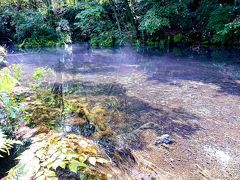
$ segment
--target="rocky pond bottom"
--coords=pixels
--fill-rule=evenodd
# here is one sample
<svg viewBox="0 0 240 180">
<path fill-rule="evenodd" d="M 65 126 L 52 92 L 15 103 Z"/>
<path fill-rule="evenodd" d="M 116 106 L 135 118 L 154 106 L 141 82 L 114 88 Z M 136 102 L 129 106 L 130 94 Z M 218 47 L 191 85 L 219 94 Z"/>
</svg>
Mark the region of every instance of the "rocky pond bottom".
<svg viewBox="0 0 240 180">
<path fill-rule="evenodd" d="M 66 166 L 70 164 L 73 171 L 66 171 L 61 163 L 51 164 L 56 158 L 58 151 L 54 151 L 48 156 L 53 157 L 48 163 L 35 168 L 40 178 L 45 170 L 57 167 L 54 175 L 59 179 L 84 179 L 84 175 L 91 177 L 121 179 L 229 179 L 239 179 L 240 149 L 239 131 L 240 127 L 240 70 L 238 54 L 231 52 L 231 56 L 221 51 L 213 51 L 206 54 L 189 54 L 191 55 L 167 53 L 157 50 L 137 50 L 130 48 L 110 50 L 94 50 L 81 46 L 70 46 L 63 49 L 45 49 L 38 52 L 14 53 L 8 55 L 9 64 L 20 63 L 23 73 L 23 79 L 20 85 L 14 91 L 15 95 L 23 99 L 22 103 L 28 113 L 28 125 L 23 123 L 16 133 L 19 138 L 24 139 L 35 138 L 36 146 L 32 142 L 28 144 L 29 150 L 42 146 L 46 150 L 53 142 L 60 147 L 73 148 L 71 160 L 77 153 L 84 152 L 84 156 L 91 167 L 83 176 L 75 176 L 73 164 L 84 169 L 86 164 L 79 164 L 79 160 L 68 162 L 67 157 L 63 157 Z M 49 73 L 40 84 L 34 84 L 38 86 L 34 92 L 30 86 L 35 69 L 49 68 Z M 32 159 L 36 161 L 43 161 L 42 156 L 45 152 L 32 151 Z M 49 177 L 53 176 L 52 172 L 47 172 Z M 35 135 L 45 132 L 44 136 Z M 54 137 L 50 140 L 45 138 L 49 136 Z M 24 155 L 20 162 L 25 160 Z"/>
</svg>

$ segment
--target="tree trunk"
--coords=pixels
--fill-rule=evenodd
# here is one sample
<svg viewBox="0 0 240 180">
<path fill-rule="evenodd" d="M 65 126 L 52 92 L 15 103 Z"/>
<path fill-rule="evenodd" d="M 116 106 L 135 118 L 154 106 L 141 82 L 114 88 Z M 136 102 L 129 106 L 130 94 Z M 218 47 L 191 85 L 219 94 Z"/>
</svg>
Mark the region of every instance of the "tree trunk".
<svg viewBox="0 0 240 180">
<path fill-rule="evenodd" d="M 137 37 L 139 37 L 139 33 L 137 25 L 135 21 L 135 19 L 131 9 L 129 5 L 128 0 L 123 0 L 123 1 L 126 6 L 127 13 L 133 26 L 134 26 L 135 32 Z"/>
<path fill-rule="evenodd" d="M 121 28 L 119 20 L 117 13 L 115 4 L 114 0 L 110 0 L 110 2 L 113 8 L 114 13 L 114 17 L 115 17 L 118 28 L 118 29 L 121 33 Z"/>
</svg>

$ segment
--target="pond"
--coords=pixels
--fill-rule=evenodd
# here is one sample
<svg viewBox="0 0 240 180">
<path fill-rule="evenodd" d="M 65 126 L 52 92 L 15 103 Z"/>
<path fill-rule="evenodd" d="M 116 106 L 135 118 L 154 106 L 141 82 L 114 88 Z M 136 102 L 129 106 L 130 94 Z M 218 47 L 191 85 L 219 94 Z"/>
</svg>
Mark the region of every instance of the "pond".
<svg viewBox="0 0 240 180">
<path fill-rule="evenodd" d="M 92 49 L 84 45 L 71 45 L 61 48 L 51 48 L 38 50 L 14 51 L 9 53 L 7 58 L 10 64 L 22 64 L 23 78 L 22 86 L 29 86 L 34 69 L 40 67 L 48 67 L 53 70 L 52 75 L 48 77 L 45 83 L 64 99 L 71 99 L 80 103 L 84 102 L 92 109 L 102 108 L 107 112 L 93 125 L 89 124 L 80 129 L 77 123 L 70 123 L 66 119 L 70 118 L 71 122 L 74 117 L 64 117 L 65 121 L 61 123 L 64 131 L 70 132 L 92 138 L 98 129 L 102 130 L 98 135 L 97 142 L 110 156 L 116 148 L 124 158 L 122 164 L 124 171 L 118 172 L 123 178 L 144 179 L 240 179 L 240 140 L 239 136 L 240 122 L 240 52 L 235 50 L 211 49 L 202 49 L 197 52 L 187 49 L 173 48 L 169 50 L 163 50 L 156 48 L 137 48 L 127 47 L 115 49 Z M 63 101 L 60 106 L 64 111 L 65 106 Z M 119 159 L 113 160 L 113 162 L 118 164 Z"/>
</svg>

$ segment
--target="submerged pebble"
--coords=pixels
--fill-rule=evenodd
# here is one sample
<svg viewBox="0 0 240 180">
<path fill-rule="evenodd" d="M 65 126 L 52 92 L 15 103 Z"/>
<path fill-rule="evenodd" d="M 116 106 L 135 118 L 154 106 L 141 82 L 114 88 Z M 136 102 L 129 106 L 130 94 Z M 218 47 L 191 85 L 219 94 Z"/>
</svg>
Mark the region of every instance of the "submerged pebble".
<svg viewBox="0 0 240 180">
<path fill-rule="evenodd" d="M 96 129 L 94 125 L 92 124 L 88 124 L 84 125 L 81 129 L 81 135 L 83 135 L 85 137 L 89 137 L 96 132 Z"/>
<path fill-rule="evenodd" d="M 172 144 L 174 142 L 170 135 L 169 134 L 165 134 L 161 136 L 156 138 L 155 145 L 164 144 Z"/>
<path fill-rule="evenodd" d="M 110 139 L 106 137 L 102 137 L 98 142 L 99 145 L 104 148 L 107 154 L 111 157 L 114 155 L 115 147 L 113 144 L 113 143 Z"/>
</svg>

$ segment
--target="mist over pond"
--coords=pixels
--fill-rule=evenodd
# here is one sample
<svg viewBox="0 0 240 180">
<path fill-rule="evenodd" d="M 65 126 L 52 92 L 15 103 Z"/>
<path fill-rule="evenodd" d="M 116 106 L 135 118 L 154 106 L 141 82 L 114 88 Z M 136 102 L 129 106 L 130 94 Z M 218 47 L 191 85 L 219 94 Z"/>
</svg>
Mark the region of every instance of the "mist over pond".
<svg viewBox="0 0 240 180">
<path fill-rule="evenodd" d="M 64 99 L 87 103 L 93 108 L 101 106 L 108 112 L 104 117 L 104 121 L 94 127 L 87 125 L 79 129 L 78 126 L 68 124 L 68 121 L 62 124 L 64 131 L 80 134 L 86 137 L 94 136 L 98 129 L 111 129 L 112 133 L 104 135 L 96 141 L 107 152 L 110 157 L 115 150 L 119 150 L 125 158 L 124 161 L 131 160 L 131 154 L 120 149 L 130 149 L 136 158 L 135 160 L 157 168 L 156 172 L 150 174 L 151 178 L 172 179 L 199 179 L 203 177 L 202 172 L 206 170 L 211 177 L 219 178 L 240 177 L 238 169 L 240 160 L 240 142 L 238 136 L 240 128 L 240 64 L 240 51 L 206 48 L 196 52 L 189 49 L 171 48 L 170 50 L 155 48 L 139 48 L 127 47 L 112 49 L 92 49 L 84 44 L 81 45 L 71 45 L 60 48 L 48 48 L 35 50 L 15 51 L 9 53 L 7 59 L 10 64 L 21 64 L 23 71 L 23 86 L 28 86 L 31 80 L 31 75 L 36 67 L 50 67 L 53 71 L 53 76 L 47 77 L 46 84 L 59 92 Z M 149 179 L 148 173 L 130 162 L 129 166 L 133 169 L 124 176 Z M 161 136 L 168 134 L 174 143 L 168 144 L 162 143 Z M 222 153 L 227 159 L 227 163 L 222 164 Z M 214 152 L 221 152 L 219 156 L 214 156 Z M 117 164 L 117 160 L 112 160 Z"/>
</svg>

